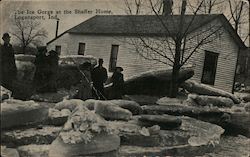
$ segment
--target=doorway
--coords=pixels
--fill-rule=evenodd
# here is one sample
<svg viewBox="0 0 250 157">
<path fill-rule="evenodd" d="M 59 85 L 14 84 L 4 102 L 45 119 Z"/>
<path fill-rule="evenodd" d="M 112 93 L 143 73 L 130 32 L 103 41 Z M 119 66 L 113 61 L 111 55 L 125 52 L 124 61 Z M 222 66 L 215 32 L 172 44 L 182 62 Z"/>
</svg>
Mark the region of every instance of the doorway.
<svg viewBox="0 0 250 157">
<path fill-rule="evenodd" d="M 203 69 L 203 73 L 202 76 L 201 83 L 212 85 L 214 85 L 215 81 L 216 72 L 217 66 L 218 56 L 219 54 L 214 52 L 206 51 L 205 52 L 205 57 Z"/>
<path fill-rule="evenodd" d="M 112 45 L 110 58 L 109 71 L 112 72 L 115 70 L 117 62 L 118 51 L 119 49 L 119 45 Z"/>
</svg>

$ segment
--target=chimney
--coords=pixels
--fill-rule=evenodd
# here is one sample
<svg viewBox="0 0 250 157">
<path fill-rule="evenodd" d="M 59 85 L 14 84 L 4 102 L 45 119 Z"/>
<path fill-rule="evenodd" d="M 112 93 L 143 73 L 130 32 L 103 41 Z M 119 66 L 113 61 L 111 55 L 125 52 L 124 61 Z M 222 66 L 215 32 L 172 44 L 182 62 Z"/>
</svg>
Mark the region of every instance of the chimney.
<svg viewBox="0 0 250 157">
<path fill-rule="evenodd" d="M 172 14 L 172 12 L 173 0 L 163 0 L 163 11 L 162 15 L 164 15 L 164 16 Z"/>
<path fill-rule="evenodd" d="M 55 38 L 56 36 L 57 38 L 58 34 L 59 23 L 59 19 L 57 19 L 56 30 Z"/>
<path fill-rule="evenodd" d="M 181 14 L 182 15 L 184 15 L 186 11 L 187 2 L 188 1 L 184 0 L 182 1 Z"/>
</svg>

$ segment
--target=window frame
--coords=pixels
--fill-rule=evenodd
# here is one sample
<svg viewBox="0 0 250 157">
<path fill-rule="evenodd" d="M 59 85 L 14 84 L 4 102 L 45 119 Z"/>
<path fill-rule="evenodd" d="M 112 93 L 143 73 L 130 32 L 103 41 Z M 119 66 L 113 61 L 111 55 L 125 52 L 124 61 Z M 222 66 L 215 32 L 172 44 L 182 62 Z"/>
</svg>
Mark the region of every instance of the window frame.
<svg viewBox="0 0 250 157">
<path fill-rule="evenodd" d="M 86 43 L 82 42 L 79 42 L 78 45 L 78 53 L 76 54 L 84 56 L 85 55 L 86 47 Z M 81 45 L 84 45 L 82 48 Z M 83 49 L 83 51 L 80 50 Z M 82 52 L 84 53 L 81 53 Z"/>
<path fill-rule="evenodd" d="M 62 47 L 61 45 L 55 45 L 55 50 L 57 53 L 59 57 L 61 55 L 61 51 Z M 59 51 L 58 49 L 59 47 Z"/>
</svg>

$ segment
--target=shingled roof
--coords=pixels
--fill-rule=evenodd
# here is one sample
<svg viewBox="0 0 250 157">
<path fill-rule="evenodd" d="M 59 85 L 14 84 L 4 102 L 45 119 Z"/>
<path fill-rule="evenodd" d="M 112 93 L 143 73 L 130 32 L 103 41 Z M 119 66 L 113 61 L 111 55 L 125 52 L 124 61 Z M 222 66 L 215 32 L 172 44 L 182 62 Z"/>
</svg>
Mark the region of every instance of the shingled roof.
<svg viewBox="0 0 250 157">
<path fill-rule="evenodd" d="M 61 36 L 66 33 L 78 34 L 93 35 L 111 35 L 132 36 L 144 35 L 147 36 L 158 36 L 175 35 L 178 31 L 178 24 L 179 26 L 181 16 L 179 15 L 158 16 L 154 15 L 97 15 L 93 17 L 66 31 L 60 35 L 56 38 L 47 43 L 48 44 L 52 42 Z M 236 40 L 236 42 L 240 44 L 244 44 L 238 35 L 233 31 L 232 27 L 224 15 L 220 14 L 213 14 L 209 15 L 184 15 L 184 30 L 188 30 L 188 34 L 189 33 L 206 24 L 216 19 L 221 19 L 229 31 Z"/>
</svg>

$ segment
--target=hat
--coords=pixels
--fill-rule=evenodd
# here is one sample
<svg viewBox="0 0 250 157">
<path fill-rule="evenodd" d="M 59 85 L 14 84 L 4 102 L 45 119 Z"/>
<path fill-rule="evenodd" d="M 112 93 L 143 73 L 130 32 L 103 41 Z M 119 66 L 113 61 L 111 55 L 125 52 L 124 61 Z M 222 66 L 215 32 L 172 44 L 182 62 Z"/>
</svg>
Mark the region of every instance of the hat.
<svg viewBox="0 0 250 157">
<path fill-rule="evenodd" d="M 120 69 L 118 70 L 123 71 L 123 68 L 121 67 L 116 67 L 116 70 Z"/>
<path fill-rule="evenodd" d="M 9 38 L 10 38 L 10 35 L 8 33 L 4 33 L 2 39 Z"/>
</svg>

